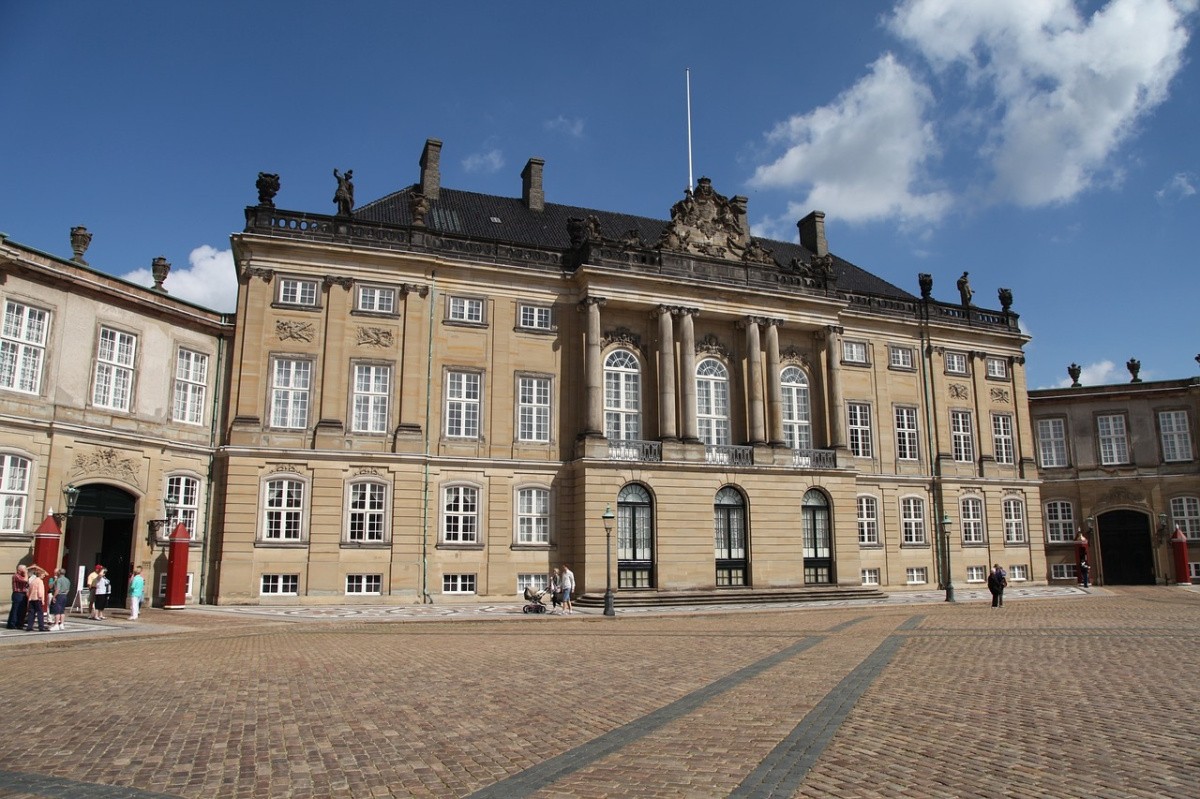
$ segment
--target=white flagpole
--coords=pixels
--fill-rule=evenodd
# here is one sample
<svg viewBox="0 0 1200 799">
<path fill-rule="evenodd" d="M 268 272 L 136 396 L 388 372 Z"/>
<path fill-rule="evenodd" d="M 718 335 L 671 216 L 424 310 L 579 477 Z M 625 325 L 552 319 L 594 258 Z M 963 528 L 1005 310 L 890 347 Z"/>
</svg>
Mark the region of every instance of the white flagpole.
<svg viewBox="0 0 1200 799">
<path fill-rule="evenodd" d="M 690 102 L 690 68 L 685 69 L 686 83 L 687 115 L 687 144 L 688 166 L 688 177 L 687 192 L 690 194 L 694 185 L 693 174 L 692 151 L 691 105 Z"/>
</svg>

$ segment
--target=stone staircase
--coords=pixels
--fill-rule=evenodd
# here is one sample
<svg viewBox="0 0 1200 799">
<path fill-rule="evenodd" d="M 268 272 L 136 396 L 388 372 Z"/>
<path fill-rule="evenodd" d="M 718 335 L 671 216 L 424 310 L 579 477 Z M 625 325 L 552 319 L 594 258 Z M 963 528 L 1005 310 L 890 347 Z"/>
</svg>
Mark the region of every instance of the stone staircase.
<svg viewBox="0 0 1200 799">
<path fill-rule="evenodd" d="M 736 604 L 764 604 L 851 600 L 881 600 L 886 598 L 885 594 L 877 588 L 863 587 L 843 587 L 827 585 L 796 588 L 762 589 L 750 588 L 732 588 L 685 591 L 614 591 L 615 607 L 657 607 Z M 580 595 L 572 600 L 575 606 L 601 609 L 604 605 L 604 592 L 592 592 Z"/>
</svg>

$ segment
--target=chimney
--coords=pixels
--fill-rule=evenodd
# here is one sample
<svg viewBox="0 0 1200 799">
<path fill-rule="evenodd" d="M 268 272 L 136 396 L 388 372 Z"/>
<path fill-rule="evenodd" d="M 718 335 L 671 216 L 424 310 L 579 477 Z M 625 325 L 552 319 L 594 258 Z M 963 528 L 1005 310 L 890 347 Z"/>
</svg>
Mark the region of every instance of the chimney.
<svg viewBox="0 0 1200 799">
<path fill-rule="evenodd" d="M 543 211 L 545 202 L 543 186 L 543 175 L 544 159 L 530 158 L 521 173 L 522 181 L 522 198 L 527 207 L 532 211 L 539 212 Z"/>
<path fill-rule="evenodd" d="M 828 254 L 828 246 L 825 233 L 824 219 L 826 214 L 821 211 L 813 211 L 797 223 L 801 245 L 818 256 L 824 256 Z"/>
<path fill-rule="evenodd" d="M 421 173 L 420 181 L 421 187 L 421 192 L 428 201 L 438 201 L 440 186 L 440 153 L 442 142 L 436 139 L 427 139 L 420 161 Z"/>
</svg>

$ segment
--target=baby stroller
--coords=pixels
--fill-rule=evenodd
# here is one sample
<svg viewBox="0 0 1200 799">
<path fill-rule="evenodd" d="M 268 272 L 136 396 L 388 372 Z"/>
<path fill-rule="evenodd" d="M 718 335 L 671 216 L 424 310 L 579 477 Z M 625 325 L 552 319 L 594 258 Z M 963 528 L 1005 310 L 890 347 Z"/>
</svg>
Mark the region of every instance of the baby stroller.
<svg viewBox="0 0 1200 799">
<path fill-rule="evenodd" d="M 527 602 L 523 607 L 523 613 L 545 613 L 547 609 L 542 599 L 547 592 L 545 589 L 536 589 L 529 585 L 524 591 L 524 598 Z"/>
</svg>

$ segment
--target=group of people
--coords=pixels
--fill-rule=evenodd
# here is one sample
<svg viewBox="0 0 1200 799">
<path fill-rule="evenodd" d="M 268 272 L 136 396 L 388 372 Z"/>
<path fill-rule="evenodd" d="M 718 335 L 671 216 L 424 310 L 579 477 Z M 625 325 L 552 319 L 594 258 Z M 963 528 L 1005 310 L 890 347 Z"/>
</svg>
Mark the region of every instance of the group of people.
<svg viewBox="0 0 1200 799">
<path fill-rule="evenodd" d="M 562 606 L 561 614 L 569 614 L 573 613 L 572 604 L 572 598 L 576 585 L 575 576 L 568 563 L 559 568 L 555 568 L 551 573 L 549 588 L 554 608 Z"/>
<path fill-rule="evenodd" d="M 59 568 L 52 577 L 40 566 L 34 564 L 28 567 L 19 564 L 12 577 L 12 603 L 6 625 L 8 629 L 22 629 L 33 632 L 35 623 L 39 632 L 63 630 L 66 607 L 70 595 L 71 583 L 63 568 Z M 48 627 L 47 616 L 50 622 Z"/>
</svg>

